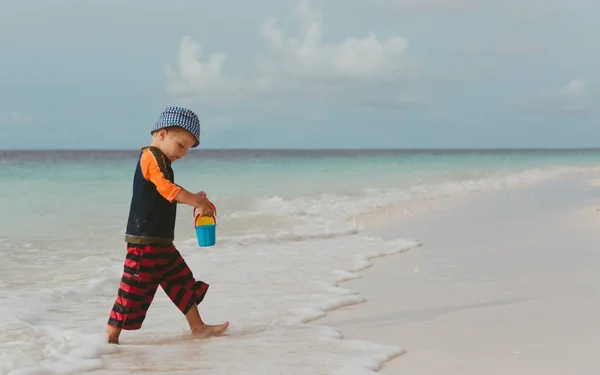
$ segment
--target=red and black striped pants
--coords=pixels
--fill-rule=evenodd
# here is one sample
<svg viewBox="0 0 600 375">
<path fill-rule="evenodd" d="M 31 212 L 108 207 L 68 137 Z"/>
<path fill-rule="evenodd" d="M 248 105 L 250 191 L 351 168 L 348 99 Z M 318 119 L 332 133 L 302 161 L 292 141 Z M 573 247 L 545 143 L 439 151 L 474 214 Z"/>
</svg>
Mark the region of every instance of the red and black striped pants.
<svg viewBox="0 0 600 375">
<path fill-rule="evenodd" d="M 209 285 L 201 281 L 196 281 L 191 271 L 179 252 L 174 246 L 166 247 L 161 247 L 146 245 L 128 244 L 123 273 L 115 302 L 110 313 L 108 324 L 125 330 L 135 330 L 140 329 L 157 290 L 159 284 L 171 300 L 183 314 L 187 313 L 194 303 L 198 304 L 203 300 Z"/>
</svg>

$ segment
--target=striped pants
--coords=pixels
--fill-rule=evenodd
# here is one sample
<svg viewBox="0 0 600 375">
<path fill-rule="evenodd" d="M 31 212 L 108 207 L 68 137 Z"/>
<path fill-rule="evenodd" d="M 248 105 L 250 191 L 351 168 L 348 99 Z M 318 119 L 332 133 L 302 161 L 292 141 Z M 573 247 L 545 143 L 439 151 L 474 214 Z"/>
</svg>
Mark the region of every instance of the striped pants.
<svg viewBox="0 0 600 375">
<path fill-rule="evenodd" d="M 140 329 L 159 285 L 182 313 L 186 314 L 194 303 L 198 304 L 203 300 L 209 285 L 201 281 L 196 281 L 191 271 L 179 252 L 174 246 L 166 247 L 161 247 L 146 245 L 128 244 L 123 273 L 115 302 L 110 313 L 108 324 L 126 330 L 135 330 Z"/>
</svg>

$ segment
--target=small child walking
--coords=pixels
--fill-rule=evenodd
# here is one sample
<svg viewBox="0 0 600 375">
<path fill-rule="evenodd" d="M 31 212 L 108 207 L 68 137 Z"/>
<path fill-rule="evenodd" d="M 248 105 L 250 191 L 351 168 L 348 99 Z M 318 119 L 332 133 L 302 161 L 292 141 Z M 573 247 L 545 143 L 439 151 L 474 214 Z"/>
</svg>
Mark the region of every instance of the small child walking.
<svg viewBox="0 0 600 375">
<path fill-rule="evenodd" d="M 133 181 L 133 191 L 125 237 L 127 252 L 119 288 L 109 317 L 107 330 L 108 342 L 118 344 L 121 331 L 140 329 L 159 285 L 177 307 L 185 316 L 193 334 L 203 337 L 218 335 L 224 332 L 229 325 L 227 321 L 218 325 L 207 325 L 202 320 L 197 306 L 204 298 L 209 287 L 207 283 L 195 279 L 192 272 L 173 243 L 177 204 L 181 203 L 196 207 L 201 216 L 213 216 L 214 211 L 204 192 L 193 194 L 175 183 L 171 163 L 184 157 L 189 149 L 197 147 L 200 142 L 200 123 L 196 114 L 190 110 L 172 105 L 163 111 L 151 132 L 152 140 L 150 145 L 142 148 L 135 171 Z"/>
</svg>

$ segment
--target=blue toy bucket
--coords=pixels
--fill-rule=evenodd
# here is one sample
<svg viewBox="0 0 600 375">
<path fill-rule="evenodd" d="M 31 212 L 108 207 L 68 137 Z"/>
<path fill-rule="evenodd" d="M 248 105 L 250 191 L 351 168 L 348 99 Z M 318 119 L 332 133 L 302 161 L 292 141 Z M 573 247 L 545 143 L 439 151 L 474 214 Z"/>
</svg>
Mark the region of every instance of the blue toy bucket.
<svg viewBox="0 0 600 375">
<path fill-rule="evenodd" d="M 196 226 L 196 231 L 198 243 L 199 246 L 202 247 L 214 246 L 216 242 L 216 224 L 207 224 L 209 225 Z"/>
<path fill-rule="evenodd" d="M 197 236 L 198 246 L 203 247 L 214 246 L 216 242 L 216 207 L 212 202 L 208 201 L 212 206 L 214 210 L 214 215 L 212 218 L 206 217 L 202 217 L 196 214 L 196 208 L 194 208 L 195 226 Z"/>
</svg>

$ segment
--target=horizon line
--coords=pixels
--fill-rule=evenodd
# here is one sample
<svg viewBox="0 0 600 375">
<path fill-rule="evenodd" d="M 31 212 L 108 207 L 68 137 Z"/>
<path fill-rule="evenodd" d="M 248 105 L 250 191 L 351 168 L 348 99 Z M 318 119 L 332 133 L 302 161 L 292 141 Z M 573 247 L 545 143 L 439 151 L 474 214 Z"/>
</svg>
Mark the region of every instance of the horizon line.
<svg viewBox="0 0 600 375">
<path fill-rule="evenodd" d="M 476 148 L 454 147 L 446 147 L 438 148 L 434 147 L 392 148 L 351 147 L 347 148 L 201 148 L 191 149 L 187 152 L 227 151 L 533 151 L 537 150 L 544 151 L 569 151 L 596 150 L 600 151 L 600 146 L 595 147 L 486 147 Z M 67 151 L 86 152 L 109 151 L 117 152 L 120 151 L 139 151 L 141 147 L 133 148 L 24 148 L 4 149 L 0 148 L 0 152 L 43 152 L 52 151 L 63 152 Z"/>
</svg>

